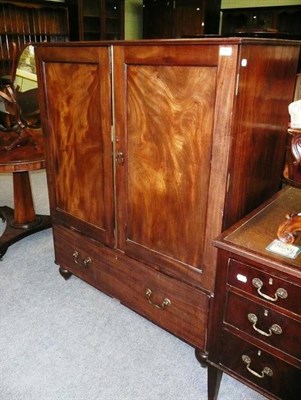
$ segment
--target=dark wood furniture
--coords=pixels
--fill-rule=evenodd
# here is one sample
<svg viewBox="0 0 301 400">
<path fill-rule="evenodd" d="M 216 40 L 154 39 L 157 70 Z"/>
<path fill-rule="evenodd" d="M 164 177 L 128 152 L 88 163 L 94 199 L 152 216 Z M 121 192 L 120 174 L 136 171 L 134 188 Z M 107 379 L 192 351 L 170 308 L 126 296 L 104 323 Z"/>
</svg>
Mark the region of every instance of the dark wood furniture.
<svg viewBox="0 0 301 400">
<path fill-rule="evenodd" d="M 222 34 L 231 35 L 238 33 L 251 33 L 260 35 L 277 34 L 285 34 L 295 38 L 301 38 L 301 27 L 300 23 L 301 15 L 301 5 L 297 6 L 254 7 L 243 8 L 223 9 L 222 12 Z"/>
<path fill-rule="evenodd" d="M 208 309 L 215 282 L 216 251 L 211 240 L 278 190 L 282 175 L 286 144 L 287 108 L 293 96 L 300 43 L 257 39 L 217 39 L 43 44 L 36 49 L 41 114 L 46 143 L 47 171 L 55 248 L 55 259 L 65 277 L 74 274 L 101 290 L 115 297 L 132 309 L 196 347 L 200 355 L 206 357 Z"/>
<path fill-rule="evenodd" d="M 77 0 L 78 14 L 78 21 L 79 35 L 78 39 L 82 41 L 95 40 L 115 40 L 124 38 L 124 0 Z"/>
<path fill-rule="evenodd" d="M 289 128 L 288 131 L 287 149 L 286 156 L 286 162 L 284 170 L 284 179 L 287 184 L 301 188 L 301 129 L 295 129 Z"/>
<path fill-rule="evenodd" d="M 12 68 L 12 63 L 14 59 L 14 50 L 11 43 L 15 43 L 17 47 L 17 55 L 21 53 L 23 48 L 29 43 L 48 41 L 63 41 L 68 40 L 69 34 L 69 26 L 68 9 L 64 3 L 38 0 L 32 1 L 25 1 L 19 0 L 15 1 L 5 0 L 0 2 L 0 76 L 8 75 Z"/>
<path fill-rule="evenodd" d="M 219 34 L 220 6 L 221 0 L 169 0 L 143 0 L 143 39 L 160 38 L 174 38 L 193 37 L 208 34 Z"/>
<path fill-rule="evenodd" d="M 33 171 L 45 168 L 43 137 L 40 130 L 31 130 L 31 137 L 24 146 L 16 147 L 8 152 L 4 147 L 8 145 L 16 139 L 17 135 L 14 133 L 9 133 L 0 131 L 0 173 L 13 173 L 14 203 L 14 209 L 4 206 L 0 206 L 0 216 L 2 221 L 6 223 L 6 228 L 0 238 L 0 258 L 2 258 L 10 245 L 31 234 L 51 227 L 51 220 L 50 216 L 36 215 L 33 202 L 29 176 L 29 171 Z"/>
<path fill-rule="evenodd" d="M 301 254 L 292 259 L 267 250 L 268 246 L 277 238 L 277 230 L 285 219 L 286 214 L 300 212 L 301 202 L 301 189 L 286 187 L 273 198 L 214 241 L 219 250 L 214 300 L 210 315 L 208 374 L 208 399 L 216 399 L 222 372 L 225 372 L 271 399 L 293 400 L 301 398 L 301 348 L 300 344 L 301 330 Z M 301 245 L 301 236 L 295 242 L 296 247 Z"/>
<path fill-rule="evenodd" d="M 299 213 L 289 213 L 287 214 L 285 219 L 282 224 L 278 227 L 277 235 L 280 240 L 285 243 L 292 244 L 296 241 L 301 230 L 301 212 L 297 212 Z"/>
</svg>

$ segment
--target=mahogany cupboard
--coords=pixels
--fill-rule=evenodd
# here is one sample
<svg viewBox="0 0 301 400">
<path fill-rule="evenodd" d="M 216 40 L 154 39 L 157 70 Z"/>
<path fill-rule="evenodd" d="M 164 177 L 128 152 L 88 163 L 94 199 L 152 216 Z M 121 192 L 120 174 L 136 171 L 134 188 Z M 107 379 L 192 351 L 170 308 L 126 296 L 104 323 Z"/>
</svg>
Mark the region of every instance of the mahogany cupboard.
<svg viewBox="0 0 301 400">
<path fill-rule="evenodd" d="M 55 249 L 55 259 L 65 277 L 74 274 L 194 346 L 198 355 L 206 357 L 208 309 L 214 287 L 217 251 L 212 245 L 212 239 L 279 189 L 285 153 L 288 116 L 287 108 L 293 97 L 300 44 L 295 42 L 259 39 L 227 38 L 206 39 L 117 42 L 84 42 L 40 45 L 37 49 L 38 80 L 42 120 L 46 143 L 47 172 Z"/>
</svg>

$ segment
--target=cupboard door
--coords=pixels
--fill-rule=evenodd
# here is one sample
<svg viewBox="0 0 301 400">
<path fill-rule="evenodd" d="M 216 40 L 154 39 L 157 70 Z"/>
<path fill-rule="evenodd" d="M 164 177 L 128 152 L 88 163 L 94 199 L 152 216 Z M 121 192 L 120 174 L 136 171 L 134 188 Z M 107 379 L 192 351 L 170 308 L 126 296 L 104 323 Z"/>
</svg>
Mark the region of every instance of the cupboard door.
<svg viewBox="0 0 301 400">
<path fill-rule="evenodd" d="M 168 38 L 172 37 L 172 2 L 167 0 L 143 0 L 143 39 L 162 38 Z"/>
<path fill-rule="evenodd" d="M 101 15 L 101 5 L 99 0 L 78 0 L 79 20 L 79 34 L 80 40 L 100 40 L 102 31 L 101 20 L 100 13 Z"/>
<path fill-rule="evenodd" d="M 78 0 L 78 13 L 79 39 L 82 41 L 109 40 L 124 39 L 124 0 Z"/>
<path fill-rule="evenodd" d="M 50 199 L 52 216 L 60 221 L 78 229 L 95 239 L 101 240 L 104 244 L 113 245 L 114 241 L 113 186 L 112 159 L 111 121 L 111 96 L 109 47 L 104 47 L 94 48 L 82 47 L 79 52 L 67 47 L 61 48 L 57 47 L 39 48 L 37 52 L 38 62 L 41 66 L 39 77 L 41 111 L 44 123 L 43 128 L 46 140 L 46 153 L 48 164 L 48 180 L 50 188 Z"/>
<path fill-rule="evenodd" d="M 113 40 L 124 39 L 124 1 L 116 0 L 105 0 L 105 10 L 102 11 L 102 16 L 105 20 L 103 24 L 104 28 L 103 37 L 104 40 Z"/>
<path fill-rule="evenodd" d="M 195 37 L 204 34 L 205 18 L 205 2 L 201 0 L 177 0 L 174 5 L 173 14 L 173 33 L 172 37 L 176 38 L 191 37 Z"/>
<path fill-rule="evenodd" d="M 128 46 L 124 49 L 115 47 L 114 52 L 116 115 L 116 151 L 123 153 L 122 163 L 117 164 L 117 172 L 118 246 L 128 254 L 145 262 L 157 264 L 161 269 L 186 279 L 190 273 L 194 275 L 194 279 L 200 279 L 199 273 L 202 268 L 204 248 L 208 245 L 206 226 L 209 201 L 216 205 L 217 218 L 209 225 L 212 230 L 215 223 L 220 223 L 220 205 L 215 203 L 213 196 L 209 199 L 210 180 L 213 175 L 211 163 L 215 161 L 218 168 L 218 174 L 212 189 L 215 197 L 222 202 L 224 197 L 223 174 L 226 169 L 226 161 L 221 158 L 226 156 L 228 143 L 224 141 L 224 130 L 227 123 L 219 128 L 215 113 L 215 104 L 220 101 L 217 86 L 219 72 L 219 46 L 201 47 L 162 46 L 132 47 Z M 227 119 L 231 114 L 228 110 L 232 96 L 228 85 L 223 102 Z M 215 145 L 221 153 L 220 161 L 224 167 L 222 171 L 211 151 Z M 123 87 L 126 94 L 126 101 L 121 101 L 122 97 L 120 91 Z M 213 134 L 217 127 L 218 141 L 214 145 Z M 229 82 L 233 71 L 229 71 Z"/>
</svg>

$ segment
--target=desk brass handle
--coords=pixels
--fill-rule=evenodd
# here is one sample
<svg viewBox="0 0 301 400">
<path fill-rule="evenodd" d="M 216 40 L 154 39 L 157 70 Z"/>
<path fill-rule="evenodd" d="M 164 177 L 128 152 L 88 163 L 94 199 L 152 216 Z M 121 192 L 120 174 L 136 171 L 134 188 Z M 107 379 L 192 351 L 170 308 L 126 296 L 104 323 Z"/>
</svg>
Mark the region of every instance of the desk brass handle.
<svg viewBox="0 0 301 400">
<path fill-rule="evenodd" d="M 264 367 L 260 374 L 259 373 L 250 368 L 251 361 L 250 357 L 246 355 L 242 355 L 242 361 L 247 365 L 246 367 L 249 372 L 253 375 L 261 379 L 263 379 L 265 375 L 269 376 L 269 377 L 273 376 L 273 371 L 268 367 Z"/>
<path fill-rule="evenodd" d="M 145 296 L 150 304 L 156 308 L 162 310 L 163 310 L 167 307 L 171 305 L 171 303 L 170 299 L 166 298 L 164 298 L 163 302 L 160 304 L 156 304 L 152 302 L 151 298 L 152 294 L 152 290 L 148 288 L 147 287 L 145 294 Z"/>
<path fill-rule="evenodd" d="M 91 262 L 92 261 L 90 257 L 82 258 L 80 256 L 78 251 L 74 251 L 73 253 L 74 261 L 77 265 L 84 267 L 87 267 Z"/>
<path fill-rule="evenodd" d="M 252 281 L 253 286 L 258 289 L 257 290 L 258 294 L 265 299 L 270 301 L 275 302 L 279 299 L 278 298 L 284 299 L 288 297 L 288 294 L 286 290 L 282 288 L 278 288 L 275 293 L 274 297 L 272 297 L 261 292 L 261 289 L 263 285 L 263 282 L 258 278 L 254 278 Z"/>
<path fill-rule="evenodd" d="M 256 327 L 256 324 L 258 320 L 258 318 L 255 314 L 251 313 L 248 314 L 248 319 L 252 324 L 253 329 L 260 334 L 268 337 L 272 335 L 273 333 L 278 335 L 282 333 L 282 329 L 279 325 L 275 324 L 274 324 L 269 328 L 269 332 L 268 333 Z"/>
</svg>

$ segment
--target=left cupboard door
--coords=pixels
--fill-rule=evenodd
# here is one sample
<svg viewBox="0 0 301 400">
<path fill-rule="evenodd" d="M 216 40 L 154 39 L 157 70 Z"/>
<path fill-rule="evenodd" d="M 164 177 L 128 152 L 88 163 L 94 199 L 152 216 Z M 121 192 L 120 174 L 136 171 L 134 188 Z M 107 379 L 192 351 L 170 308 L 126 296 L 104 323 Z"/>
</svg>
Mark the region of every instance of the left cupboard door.
<svg viewBox="0 0 301 400">
<path fill-rule="evenodd" d="M 50 195 L 50 202 L 51 212 L 54 222 L 58 221 L 64 223 L 109 246 L 114 247 L 114 197 L 113 182 L 114 176 L 112 164 L 112 122 L 110 64 L 110 50 L 109 46 L 93 47 L 85 46 L 78 48 L 72 46 L 46 45 L 38 48 L 36 52 L 40 103 L 42 123 L 46 144 L 47 175 Z"/>
</svg>

